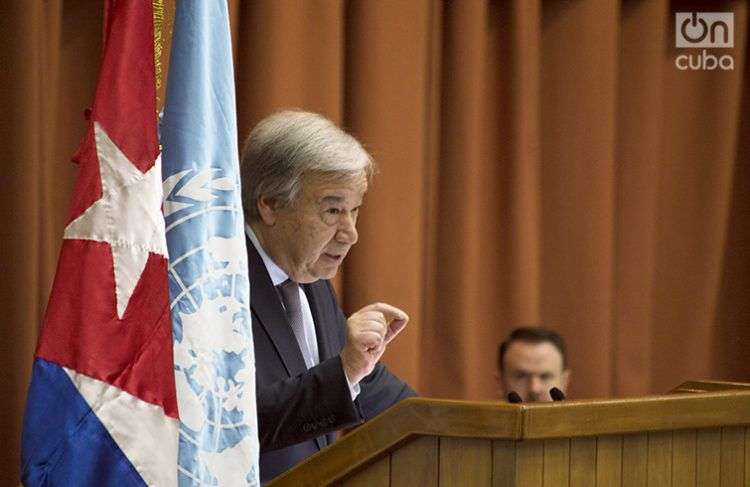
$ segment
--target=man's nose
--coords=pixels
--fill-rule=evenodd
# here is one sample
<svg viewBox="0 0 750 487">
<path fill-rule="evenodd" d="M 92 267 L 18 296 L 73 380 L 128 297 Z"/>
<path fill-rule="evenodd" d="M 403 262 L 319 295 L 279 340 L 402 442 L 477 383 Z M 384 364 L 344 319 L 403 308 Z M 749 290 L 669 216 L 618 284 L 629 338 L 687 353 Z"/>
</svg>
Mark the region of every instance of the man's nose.
<svg viewBox="0 0 750 487">
<path fill-rule="evenodd" d="M 353 245 L 358 241 L 358 233 L 356 227 L 356 219 L 351 212 L 346 212 L 341 215 L 339 222 L 339 227 L 337 233 L 337 240 L 342 243 Z"/>
<path fill-rule="evenodd" d="M 530 382 L 529 386 L 531 391 L 536 394 L 542 394 L 545 392 L 544 389 L 544 385 L 542 380 L 538 377 L 532 376 L 530 380 Z"/>
</svg>

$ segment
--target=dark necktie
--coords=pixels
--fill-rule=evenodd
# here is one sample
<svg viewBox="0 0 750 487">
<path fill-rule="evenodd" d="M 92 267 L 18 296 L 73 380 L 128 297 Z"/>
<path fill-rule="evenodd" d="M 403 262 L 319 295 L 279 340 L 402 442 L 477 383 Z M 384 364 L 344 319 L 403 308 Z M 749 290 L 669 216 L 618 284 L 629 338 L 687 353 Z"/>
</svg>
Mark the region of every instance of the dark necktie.
<svg viewBox="0 0 750 487">
<path fill-rule="evenodd" d="M 287 317 L 298 344 L 306 365 L 309 370 L 314 364 L 314 359 L 305 339 L 304 326 L 299 290 L 299 285 L 293 281 L 288 279 L 277 287 L 280 291 L 285 308 Z"/>
</svg>

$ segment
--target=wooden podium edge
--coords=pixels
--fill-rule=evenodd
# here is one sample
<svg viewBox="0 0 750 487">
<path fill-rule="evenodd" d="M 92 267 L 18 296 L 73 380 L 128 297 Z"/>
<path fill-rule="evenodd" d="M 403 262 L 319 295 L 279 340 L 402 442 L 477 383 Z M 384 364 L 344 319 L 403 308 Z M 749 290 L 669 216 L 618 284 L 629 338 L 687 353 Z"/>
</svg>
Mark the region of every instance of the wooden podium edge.
<svg viewBox="0 0 750 487">
<path fill-rule="evenodd" d="M 623 399 L 591 401 L 569 401 L 565 403 L 537 404 L 526 406 L 522 439 L 546 439 L 564 437 L 577 437 L 687 429 L 708 428 L 725 425 L 750 425 L 750 389 L 730 391 L 717 391 L 701 393 L 676 393 L 665 395 Z"/>
<path fill-rule="evenodd" d="M 708 380 L 701 380 L 699 381 L 686 381 L 670 391 L 670 393 L 702 393 L 714 391 L 743 390 L 750 390 L 750 384 L 737 382 Z"/>
</svg>

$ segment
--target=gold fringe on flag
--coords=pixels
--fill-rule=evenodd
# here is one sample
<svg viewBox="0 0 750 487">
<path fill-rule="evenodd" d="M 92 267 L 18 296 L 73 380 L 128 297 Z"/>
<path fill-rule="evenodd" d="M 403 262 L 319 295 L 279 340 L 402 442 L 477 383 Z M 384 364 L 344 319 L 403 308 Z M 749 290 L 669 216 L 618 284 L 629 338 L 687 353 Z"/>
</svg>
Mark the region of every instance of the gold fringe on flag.
<svg viewBox="0 0 750 487">
<path fill-rule="evenodd" d="M 153 10 L 154 38 L 155 73 L 155 80 L 157 92 L 161 88 L 162 82 L 162 62 L 163 42 L 162 31 L 164 23 L 164 5 L 163 0 L 152 0 Z"/>
</svg>

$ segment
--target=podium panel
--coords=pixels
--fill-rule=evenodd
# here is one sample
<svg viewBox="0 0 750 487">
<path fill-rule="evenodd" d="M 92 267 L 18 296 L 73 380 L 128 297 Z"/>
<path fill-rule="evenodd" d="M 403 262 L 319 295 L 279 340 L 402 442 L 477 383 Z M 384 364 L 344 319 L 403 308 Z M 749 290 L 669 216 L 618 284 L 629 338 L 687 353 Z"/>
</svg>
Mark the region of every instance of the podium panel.
<svg viewBox="0 0 750 487">
<path fill-rule="evenodd" d="M 403 401 L 275 480 L 268 486 L 418 487 L 481 486 L 502 487 L 599 486 L 666 486 L 670 485 L 727 486 L 750 486 L 750 385 L 713 382 L 687 382 L 667 395 L 615 400 L 566 401 L 555 403 L 517 404 L 438 400 L 415 398 Z"/>
</svg>

